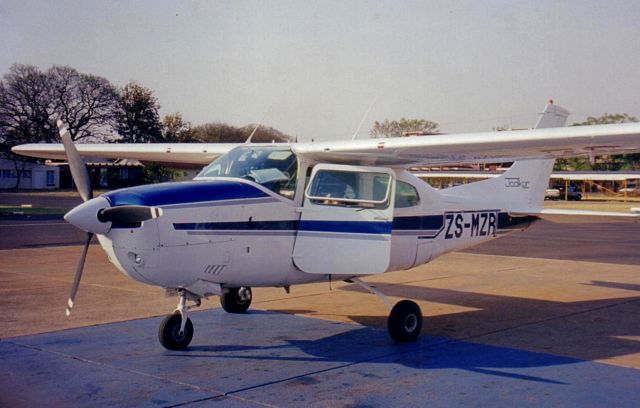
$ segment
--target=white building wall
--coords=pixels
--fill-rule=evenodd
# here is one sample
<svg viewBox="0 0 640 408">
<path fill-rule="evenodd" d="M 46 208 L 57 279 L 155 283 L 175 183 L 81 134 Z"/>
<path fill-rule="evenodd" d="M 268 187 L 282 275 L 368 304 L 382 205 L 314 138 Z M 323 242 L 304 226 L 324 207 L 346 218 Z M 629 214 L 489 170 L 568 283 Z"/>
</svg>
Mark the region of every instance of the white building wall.
<svg viewBox="0 0 640 408">
<path fill-rule="evenodd" d="M 25 163 L 19 163 L 19 167 L 23 172 L 20 182 L 19 189 L 59 189 L 59 183 L 60 173 L 58 167 L 42 165 L 34 163 L 27 162 Z M 15 167 L 12 160 L 4 159 L 0 159 L 0 188 L 5 189 L 14 188 L 17 176 Z"/>
</svg>

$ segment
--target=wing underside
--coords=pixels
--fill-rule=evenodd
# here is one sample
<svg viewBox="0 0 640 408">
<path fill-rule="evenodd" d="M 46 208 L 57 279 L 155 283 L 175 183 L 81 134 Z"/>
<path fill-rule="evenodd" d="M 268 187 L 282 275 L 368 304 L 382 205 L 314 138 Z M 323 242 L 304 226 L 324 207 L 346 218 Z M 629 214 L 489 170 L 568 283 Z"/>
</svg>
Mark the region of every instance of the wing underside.
<svg viewBox="0 0 640 408">
<path fill-rule="evenodd" d="M 131 159 L 149 162 L 183 165 L 187 164 L 200 165 L 206 165 L 239 144 L 196 143 L 154 144 L 113 144 L 75 144 L 80 155 L 87 159 L 97 158 L 102 159 Z M 13 152 L 21 155 L 40 158 L 58 160 L 66 160 L 66 158 L 62 144 L 27 144 L 14 147 Z"/>
<path fill-rule="evenodd" d="M 408 137 L 389 139 L 372 139 L 346 142 L 297 144 L 293 146 L 295 152 L 317 162 L 329 162 L 368 165 L 405 166 L 448 165 L 470 163 L 484 163 L 509 162 L 523 159 L 586 156 L 635 152 L 640 151 L 640 123 L 590 126 L 461 134 Z"/>
<path fill-rule="evenodd" d="M 516 217 L 531 216 L 535 216 L 545 220 L 557 223 L 600 223 L 623 222 L 640 222 L 640 208 L 632 208 L 630 213 L 614 212 L 592 211 L 564 209 L 543 208 L 536 210 L 518 210 L 510 212 L 510 215 Z"/>
<path fill-rule="evenodd" d="M 523 159 L 568 157 L 640 152 L 640 123 L 627 124 L 589 126 L 493 132 L 361 140 L 314 143 L 299 143 L 290 145 L 294 152 L 313 162 L 396 167 L 482 163 L 510 162 Z M 121 158 L 164 163 L 205 165 L 239 144 L 77 144 L 78 151 L 84 158 Z M 27 156 L 65 160 L 64 151 L 61 144 L 32 144 L 13 147 L 13 152 Z"/>
</svg>

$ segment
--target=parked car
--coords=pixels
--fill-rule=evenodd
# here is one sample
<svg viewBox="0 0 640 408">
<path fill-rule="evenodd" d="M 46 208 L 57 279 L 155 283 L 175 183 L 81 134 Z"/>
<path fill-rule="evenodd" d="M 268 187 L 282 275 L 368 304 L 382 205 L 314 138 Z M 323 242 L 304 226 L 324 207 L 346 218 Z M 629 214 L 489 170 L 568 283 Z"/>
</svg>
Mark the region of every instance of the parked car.
<svg viewBox="0 0 640 408">
<path fill-rule="evenodd" d="M 545 199 L 554 200 L 565 200 L 565 185 L 558 185 L 545 191 Z M 569 185 L 566 195 L 566 199 L 578 201 L 582 199 L 582 195 L 580 191 L 573 185 Z"/>
<path fill-rule="evenodd" d="M 554 188 L 550 188 L 545 190 L 545 199 L 548 200 L 559 200 L 560 198 L 560 192 L 559 190 Z"/>
<path fill-rule="evenodd" d="M 637 182 L 631 182 L 629 183 L 628 183 L 626 188 L 622 188 L 618 190 L 619 195 L 626 195 L 631 197 L 635 197 L 640 196 L 640 187 L 639 187 Z"/>
</svg>

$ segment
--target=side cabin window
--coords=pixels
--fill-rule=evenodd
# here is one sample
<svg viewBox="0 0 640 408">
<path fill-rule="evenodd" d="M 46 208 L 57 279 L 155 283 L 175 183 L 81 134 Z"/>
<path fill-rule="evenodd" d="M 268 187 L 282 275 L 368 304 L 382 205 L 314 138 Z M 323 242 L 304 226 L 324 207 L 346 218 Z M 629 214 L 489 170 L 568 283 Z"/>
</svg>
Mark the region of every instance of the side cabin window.
<svg viewBox="0 0 640 408">
<path fill-rule="evenodd" d="M 408 183 L 400 181 L 396 181 L 396 186 L 394 206 L 396 208 L 406 208 L 416 206 L 420 203 L 420 199 L 417 191 L 415 187 Z"/>
<path fill-rule="evenodd" d="M 326 169 L 317 171 L 307 190 L 306 196 L 312 203 L 322 205 L 351 206 L 366 208 L 376 208 L 380 209 L 389 207 L 389 195 L 391 184 L 391 178 L 388 174 L 371 172 L 359 172 Z"/>
<path fill-rule="evenodd" d="M 293 199 L 296 187 L 298 164 L 295 154 L 289 148 L 275 147 L 243 147 L 235 148 L 214 161 L 200 172 L 195 179 L 214 177 L 235 177 L 247 179 L 259 184 L 286 198 Z"/>
</svg>

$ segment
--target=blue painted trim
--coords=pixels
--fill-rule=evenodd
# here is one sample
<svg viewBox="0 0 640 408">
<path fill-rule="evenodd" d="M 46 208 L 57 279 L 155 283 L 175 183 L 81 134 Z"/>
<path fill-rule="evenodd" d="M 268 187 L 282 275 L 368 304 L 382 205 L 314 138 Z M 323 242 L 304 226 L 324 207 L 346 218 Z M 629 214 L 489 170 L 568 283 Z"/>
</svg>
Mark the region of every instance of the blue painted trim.
<svg viewBox="0 0 640 408">
<path fill-rule="evenodd" d="M 286 231 L 296 231 L 298 228 L 298 220 L 284 220 L 282 221 L 256 221 L 234 222 L 218 222 L 196 223 L 173 223 L 175 230 L 212 230 L 216 231 L 229 230 L 263 230 Z"/>
<path fill-rule="evenodd" d="M 319 220 L 311 221 L 284 220 L 270 221 L 244 221 L 222 222 L 186 223 L 173 223 L 175 230 L 186 231 L 244 231 L 249 230 L 272 231 L 302 231 L 363 234 L 391 234 L 393 230 L 414 230 L 418 231 L 433 230 L 439 230 L 433 235 L 419 234 L 418 239 L 431 239 L 437 237 L 444 224 L 443 215 L 430 215 L 426 216 L 396 217 L 392 222 L 368 221 L 323 221 Z M 504 212 L 499 214 L 498 221 L 498 229 L 505 230 L 526 227 L 534 217 L 511 218 Z"/>
<path fill-rule="evenodd" d="M 443 227 L 444 223 L 444 215 L 429 215 L 425 216 L 416 216 L 398 217 L 394 217 L 392 229 L 395 230 L 437 230 Z"/>
<path fill-rule="evenodd" d="M 391 234 L 392 226 L 392 222 L 384 222 L 376 221 L 372 222 L 366 221 L 300 221 L 299 231 L 331 232 L 346 233 L 375 234 Z"/>
<path fill-rule="evenodd" d="M 228 200 L 270 197 L 264 191 L 245 183 L 227 180 L 214 180 L 210 181 L 196 181 L 164 183 L 127 188 L 103 194 L 112 206 L 125 205 L 134 205 L 157 206 Z"/>
<path fill-rule="evenodd" d="M 201 223 L 173 223 L 175 230 L 186 230 L 190 231 L 199 230 L 211 230 L 215 231 L 244 230 L 297 231 L 295 230 L 321 232 L 346 233 L 375 234 L 391 234 L 391 222 L 341 221 L 308 221 L 284 220 L 282 221 L 257 221 Z"/>
</svg>

